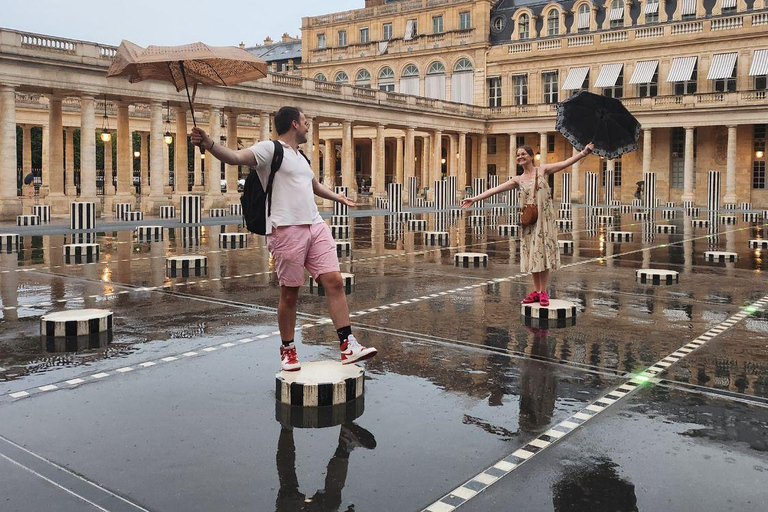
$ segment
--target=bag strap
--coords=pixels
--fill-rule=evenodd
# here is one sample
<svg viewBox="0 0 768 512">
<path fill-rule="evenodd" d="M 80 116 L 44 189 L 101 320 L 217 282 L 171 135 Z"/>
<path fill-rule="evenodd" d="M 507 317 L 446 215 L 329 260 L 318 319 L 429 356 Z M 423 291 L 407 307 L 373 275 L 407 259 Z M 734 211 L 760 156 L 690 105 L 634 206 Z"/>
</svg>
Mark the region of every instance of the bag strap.
<svg viewBox="0 0 768 512">
<path fill-rule="evenodd" d="M 535 173 L 534 186 L 532 191 L 533 201 L 529 203 L 525 203 L 528 204 L 536 204 L 536 197 L 538 185 L 538 169 L 540 168 L 535 168 Z"/>
<path fill-rule="evenodd" d="M 299 148 L 298 151 L 304 158 L 310 166 L 311 168 L 311 161 L 303 151 L 303 150 Z"/>
<path fill-rule="evenodd" d="M 281 168 L 284 155 L 282 144 L 279 140 L 273 141 L 274 145 L 273 159 L 272 160 L 270 174 L 265 192 L 267 197 L 268 210 L 267 217 L 271 216 L 271 212 L 272 192 L 275 173 Z"/>
</svg>

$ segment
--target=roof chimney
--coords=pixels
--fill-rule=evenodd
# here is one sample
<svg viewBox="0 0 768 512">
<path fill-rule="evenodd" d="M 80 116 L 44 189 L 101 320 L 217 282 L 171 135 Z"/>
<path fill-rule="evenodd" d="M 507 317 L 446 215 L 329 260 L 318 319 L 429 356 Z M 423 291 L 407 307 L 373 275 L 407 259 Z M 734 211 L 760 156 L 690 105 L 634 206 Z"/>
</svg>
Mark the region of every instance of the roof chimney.
<svg viewBox="0 0 768 512">
<path fill-rule="evenodd" d="M 264 45 L 268 45 L 273 43 L 273 42 L 270 36 L 267 36 L 264 40 Z"/>
</svg>

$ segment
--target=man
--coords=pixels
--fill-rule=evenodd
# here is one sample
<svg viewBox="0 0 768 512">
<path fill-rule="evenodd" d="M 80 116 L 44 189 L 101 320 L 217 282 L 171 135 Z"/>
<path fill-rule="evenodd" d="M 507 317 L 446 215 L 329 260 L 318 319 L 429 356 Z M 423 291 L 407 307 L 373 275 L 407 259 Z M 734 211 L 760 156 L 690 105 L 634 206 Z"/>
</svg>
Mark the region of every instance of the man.
<svg viewBox="0 0 768 512">
<path fill-rule="evenodd" d="M 304 268 L 325 289 L 329 313 L 339 336 L 342 364 L 348 364 L 372 357 L 378 352 L 375 348 L 362 346 L 352 334 L 347 303 L 334 240 L 328 227 L 321 218 L 314 200 L 315 195 L 351 206 L 357 205 L 343 195 L 337 194 L 319 183 L 307 161 L 297 147 L 306 142 L 309 125 L 303 112 L 295 107 L 282 107 L 275 116 L 275 128 L 284 150 L 282 165 L 274 176 L 271 207 L 271 214 L 267 219 L 267 246 L 274 257 L 281 293 L 278 309 L 278 320 L 282 341 L 280 350 L 282 370 L 287 371 L 301 370 L 294 343 L 294 336 L 299 288 L 304 282 Z M 241 165 L 253 167 L 265 189 L 269 177 L 274 148 L 273 141 L 263 141 L 243 150 L 233 150 L 217 144 L 201 129 L 192 128 L 191 140 L 193 144 L 199 145 L 219 160 L 230 165 Z"/>
</svg>

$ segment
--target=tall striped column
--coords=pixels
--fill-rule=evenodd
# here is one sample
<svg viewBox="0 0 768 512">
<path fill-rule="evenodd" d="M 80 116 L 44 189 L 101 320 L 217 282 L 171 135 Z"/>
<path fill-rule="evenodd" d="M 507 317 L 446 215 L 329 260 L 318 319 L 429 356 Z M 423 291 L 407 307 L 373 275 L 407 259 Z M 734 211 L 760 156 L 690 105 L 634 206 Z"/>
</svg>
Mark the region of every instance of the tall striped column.
<svg viewBox="0 0 768 512">
<path fill-rule="evenodd" d="M 391 183 L 387 185 L 389 202 L 388 206 L 389 211 L 393 212 L 398 213 L 402 211 L 402 184 L 398 183 Z"/>
<path fill-rule="evenodd" d="M 485 191 L 485 178 L 474 178 L 473 183 L 473 195 L 476 196 L 481 193 Z M 475 203 L 477 208 L 483 208 L 485 203 L 483 199 Z"/>
<path fill-rule="evenodd" d="M 202 216 L 202 205 L 201 196 L 195 195 L 182 195 L 180 198 L 180 223 L 185 224 L 197 224 L 201 222 Z"/>
<path fill-rule="evenodd" d="M 458 188 L 457 181 L 457 176 L 447 176 L 448 192 L 448 206 L 455 206 L 457 203 L 457 186 Z"/>
<path fill-rule="evenodd" d="M 334 202 L 333 207 L 334 216 L 348 216 L 349 213 L 347 205 L 338 202 Z M 341 194 L 348 197 L 348 186 L 335 186 L 334 190 L 337 194 Z"/>
<path fill-rule="evenodd" d="M 571 173 L 564 172 L 562 175 L 562 190 L 561 203 L 566 204 L 571 204 L 571 181 L 572 177 Z"/>
<path fill-rule="evenodd" d="M 70 204 L 70 229 L 77 230 L 95 229 L 95 203 L 91 202 L 76 202 Z"/>
<path fill-rule="evenodd" d="M 613 188 L 614 182 L 615 166 L 614 160 L 608 160 L 605 173 L 604 200 L 606 205 L 610 206 L 612 203 L 614 192 Z"/>
<path fill-rule="evenodd" d="M 435 198 L 435 210 L 440 211 L 446 210 L 448 206 L 448 181 L 439 180 L 434 182 Z"/>
<path fill-rule="evenodd" d="M 656 174 L 653 172 L 643 172 L 643 179 L 645 183 L 644 194 L 644 207 L 647 209 L 654 208 L 656 205 Z"/>
<path fill-rule="evenodd" d="M 597 205 L 598 201 L 598 177 L 597 173 L 587 172 L 585 176 L 585 205 L 593 207 Z"/>
<path fill-rule="evenodd" d="M 721 176 L 720 171 L 708 170 L 707 207 L 710 213 L 718 211 L 720 208 Z"/>
<path fill-rule="evenodd" d="M 418 182 L 417 177 L 413 176 L 408 176 L 408 199 L 409 205 L 413 207 L 416 206 L 417 202 L 416 200 L 418 196 Z"/>
<path fill-rule="evenodd" d="M 499 175 L 488 175 L 488 189 L 494 188 L 499 185 Z M 487 199 L 490 204 L 496 204 L 500 201 L 500 197 L 498 195 L 494 195 Z"/>
</svg>

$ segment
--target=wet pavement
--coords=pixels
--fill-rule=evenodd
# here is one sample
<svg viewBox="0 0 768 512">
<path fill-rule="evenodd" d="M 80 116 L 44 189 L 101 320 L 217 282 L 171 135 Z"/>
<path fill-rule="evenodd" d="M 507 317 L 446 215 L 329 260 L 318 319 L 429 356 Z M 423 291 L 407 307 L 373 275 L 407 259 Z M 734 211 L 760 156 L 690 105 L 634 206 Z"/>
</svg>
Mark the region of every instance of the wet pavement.
<svg viewBox="0 0 768 512">
<path fill-rule="evenodd" d="M 561 256 L 564 267 L 551 276 L 551 297 L 572 301 L 578 310 L 575 326 L 542 328 L 521 318 L 519 300 L 530 291 L 530 277 L 519 272 L 519 241 L 499 234 L 496 225 L 510 222 L 486 211 L 485 227 L 469 226 L 468 215 L 451 217 L 420 211 L 413 217 L 428 220 L 428 229 L 449 231 L 448 247 L 425 245 L 423 235 L 379 212 L 356 211 L 350 223 L 351 256 L 342 256 L 342 271 L 356 275 L 348 300 L 359 339 L 379 349 L 379 355 L 366 363 L 365 397 L 344 407 L 318 412 L 276 404 L 274 375 L 279 369 L 276 309 L 279 290 L 264 239 L 248 234 L 246 248 L 220 248 L 219 233 L 245 232 L 235 218 L 209 219 L 198 229 L 186 230 L 173 221 L 147 220 L 140 224 L 165 226 L 162 241 L 139 240 L 129 223 L 103 223 L 95 234 L 101 252 L 97 263 L 66 261 L 62 246 L 73 238 L 62 222 L 31 228 L 0 225 L 0 231 L 21 233 L 21 245 L 0 254 L 0 510 L 298 511 L 489 510 L 766 510 L 768 471 L 768 308 L 765 251 L 749 248 L 749 240 L 766 236 L 763 224 L 718 225 L 712 230 L 691 227 L 689 216 L 666 222 L 657 210 L 655 224 L 675 224 L 676 234 L 658 234 L 654 225 L 632 220 L 632 213 L 617 215 L 613 229 L 634 232 L 632 242 L 612 243 L 584 208 L 573 208 L 574 228 L 558 238 L 574 241 L 574 250 Z M 297 344 L 302 361 L 338 358 L 338 342 L 322 296 L 306 283 L 300 296 Z M 101 307 L 115 312 L 111 335 L 58 339 L 40 337 L 40 317 L 48 312 Z M 169 277 L 166 256 L 204 254 L 209 261 L 202 275 Z M 678 270 L 680 283 L 669 286 L 642 285 L 634 277 L 639 268 Z M 455 252 L 487 252 L 488 268 L 455 268 Z M 736 251 L 739 260 L 730 264 L 704 261 L 704 250 Z"/>
</svg>

